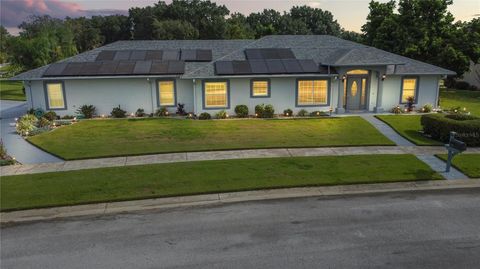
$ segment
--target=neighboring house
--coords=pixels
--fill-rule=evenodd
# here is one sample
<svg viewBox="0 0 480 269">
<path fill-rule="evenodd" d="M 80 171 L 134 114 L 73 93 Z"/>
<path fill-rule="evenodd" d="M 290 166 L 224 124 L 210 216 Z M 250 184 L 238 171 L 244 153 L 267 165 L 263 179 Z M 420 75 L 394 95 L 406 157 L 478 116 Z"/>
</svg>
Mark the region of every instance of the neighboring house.
<svg viewBox="0 0 480 269">
<path fill-rule="evenodd" d="M 233 116 L 235 105 L 246 104 L 253 115 L 255 105 L 264 103 L 273 105 L 277 114 L 288 108 L 296 112 L 302 109 L 309 111 L 327 111 L 331 109 L 337 113 L 369 111 L 380 112 L 406 102 L 406 97 L 413 96 L 418 105 L 437 104 L 439 89 L 439 81 L 443 76 L 456 74 L 445 69 L 332 36 L 322 35 L 287 35 L 283 36 L 267 36 L 257 40 L 132 41 L 118 41 L 64 60 L 17 75 L 12 79 L 24 81 L 29 107 L 55 111 L 60 115 L 73 115 L 81 105 L 88 104 L 96 106 L 98 114 L 109 114 L 113 107 L 119 106 L 131 113 L 142 107 L 149 114 L 161 106 L 168 107 L 171 113 L 175 112 L 177 103 L 185 104 L 186 111 L 198 114 L 202 112 L 214 113 L 224 109 Z"/>
</svg>

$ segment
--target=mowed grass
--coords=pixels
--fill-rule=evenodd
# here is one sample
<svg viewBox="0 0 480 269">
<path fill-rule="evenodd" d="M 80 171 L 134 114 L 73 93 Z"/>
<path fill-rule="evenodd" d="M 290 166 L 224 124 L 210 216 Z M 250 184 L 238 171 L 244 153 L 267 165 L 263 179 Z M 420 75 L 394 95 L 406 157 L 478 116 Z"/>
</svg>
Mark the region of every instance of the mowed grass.
<svg viewBox="0 0 480 269">
<path fill-rule="evenodd" d="M 376 117 L 388 124 L 390 126 L 398 133 L 405 138 L 417 145 L 442 145 L 442 143 L 429 138 L 424 136 L 419 131 L 423 130 L 420 121 L 421 115 L 377 115 Z"/>
<path fill-rule="evenodd" d="M 25 101 L 26 99 L 25 95 L 23 92 L 23 86 L 22 82 L 16 81 L 10 81 L 2 79 L 0 79 L 0 99 L 4 100 Z"/>
<path fill-rule="evenodd" d="M 308 147 L 361 145 L 395 145 L 371 125 L 360 117 L 344 117 L 338 118 L 275 120 L 210 120 L 206 121 L 194 120 L 157 119 L 85 120 L 73 125 L 60 128 L 52 132 L 42 134 L 29 138 L 29 141 L 43 149 L 65 159 L 75 159 L 173 152 L 180 152 L 237 149 Z"/>
<path fill-rule="evenodd" d="M 441 108 L 445 109 L 449 109 L 455 107 L 467 108 L 467 111 L 470 111 L 473 115 L 480 116 L 480 91 L 456 90 L 448 89 L 450 90 L 440 90 L 440 104 Z"/>
<path fill-rule="evenodd" d="M 471 178 L 480 178 L 480 154 L 459 154 L 454 157 L 452 163 L 453 166 L 462 172 L 466 175 Z M 447 154 L 441 154 L 443 155 L 438 155 L 436 156 L 445 161 L 447 160 L 448 156 Z"/>
<path fill-rule="evenodd" d="M 83 170 L 2 177 L 0 182 L 1 200 L 1 211 L 10 210 L 111 201 L 198 194 L 288 187 L 389 182 L 442 179 L 441 177 L 413 155 L 376 155 L 358 156 L 335 156 L 250 159 L 173 163 Z"/>
</svg>

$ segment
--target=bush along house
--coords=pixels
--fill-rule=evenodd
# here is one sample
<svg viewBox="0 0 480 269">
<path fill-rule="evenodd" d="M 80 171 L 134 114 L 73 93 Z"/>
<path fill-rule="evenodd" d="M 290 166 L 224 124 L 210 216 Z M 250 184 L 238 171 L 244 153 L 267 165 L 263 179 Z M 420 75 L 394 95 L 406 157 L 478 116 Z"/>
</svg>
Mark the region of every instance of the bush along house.
<svg viewBox="0 0 480 269">
<path fill-rule="evenodd" d="M 278 36 L 268 36 L 255 40 L 234 40 L 118 41 L 51 64 L 18 75 L 11 79 L 23 81 L 26 91 L 29 108 L 55 111 L 59 115 L 74 115 L 79 107 L 86 104 L 95 106 L 98 114 L 109 115 L 113 108 L 119 106 L 130 114 L 142 108 L 147 114 L 153 113 L 160 107 L 172 114 L 176 112 L 178 103 L 184 105 L 184 110 L 198 115 L 203 112 L 216 113 L 223 110 L 233 115 L 236 105 L 247 105 L 250 115 L 255 113 L 254 107 L 259 104 L 272 104 L 277 112 L 290 109 L 294 114 L 303 109 L 309 111 L 332 111 L 336 113 L 379 112 L 388 111 L 397 106 L 404 107 L 410 98 L 417 107 L 430 103 L 435 107 L 438 102 L 440 79 L 447 75 L 455 75 L 452 71 L 371 47 L 327 35 L 284 35 Z"/>
</svg>

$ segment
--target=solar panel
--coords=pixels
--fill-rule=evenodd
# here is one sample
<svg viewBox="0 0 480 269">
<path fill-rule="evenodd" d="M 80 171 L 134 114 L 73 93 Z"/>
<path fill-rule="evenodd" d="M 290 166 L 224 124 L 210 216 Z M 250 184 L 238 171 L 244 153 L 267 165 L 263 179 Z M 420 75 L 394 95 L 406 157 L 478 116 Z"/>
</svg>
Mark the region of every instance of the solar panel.
<svg viewBox="0 0 480 269">
<path fill-rule="evenodd" d="M 60 76 L 67 65 L 67 63 L 54 63 L 53 65 L 52 63 L 44 73 L 43 75 L 44 77 L 51 76 Z"/>
<path fill-rule="evenodd" d="M 128 75 L 132 74 L 134 69 L 135 65 L 136 62 L 132 61 L 120 61 L 115 71 L 115 74 L 118 75 Z"/>
<path fill-rule="evenodd" d="M 116 51 L 102 51 L 97 55 L 96 60 L 97 61 L 102 61 L 113 60 L 115 55 Z"/>
<path fill-rule="evenodd" d="M 262 58 L 265 59 L 282 59 L 279 57 L 278 50 L 276 49 L 263 49 L 261 50 Z"/>
<path fill-rule="evenodd" d="M 296 59 L 295 55 L 294 54 L 291 49 L 287 48 L 283 48 L 281 49 L 277 49 L 277 51 L 279 59 Z"/>
<path fill-rule="evenodd" d="M 101 62 L 87 62 L 85 63 L 84 63 L 80 70 L 79 75 L 96 75 L 102 64 Z"/>
<path fill-rule="evenodd" d="M 145 60 L 162 60 L 163 51 L 161 50 L 149 50 L 151 51 L 147 51 L 146 55 Z"/>
<path fill-rule="evenodd" d="M 318 68 L 318 67 L 313 60 L 307 59 L 303 60 L 298 60 L 299 63 L 304 73 L 315 73 L 319 71 Z"/>
<path fill-rule="evenodd" d="M 283 65 L 281 60 L 276 59 L 274 60 L 266 60 L 267 67 L 269 71 L 269 73 L 277 74 L 286 73 L 286 71 Z"/>
<path fill-rule="evenodd" d="M 197 57 L 197 50 L 189 49 L 183 50 L 182 48 L 181 53 L 181 60 L 186 61 L 196 61 Z"/>
<path fill-rule="evenodd" d="M 287 73 L 302 73 L 303 71 L 297 59 L 283 59 L 282 61 L 283 65 L 285 68 Z"/>
<path fill-rule="evenodd" d="M 158 61 L 153 61 L 150 70 L 150 74 L 167 74 L 168 72 L 168 62 Z"/>
<path fill-rule="evenodd" d="M 240 74 L 250 74 L 252 73 L 249 62 L 247 61 L 234 61 L 232 62 L 233 68 L 233 73 L 237 75 Z"/>
<path fill-rule="evenodd" d="M 256 60 L 263 59 L 263 56 L 260 50 L 258 49 L 247 49 L 245 50 L 246 58 L 249 60 L 253 60 L 258 59 Z"/>
<path fill-rule="evenodd" d="M 110 75 L 114 74 L 119 62 L 111 61 L 107 61 L 109 62 L 102 62 L 102 65 L 98 71 L 97 75 Z"/>
<path fill-rule="evenodd" d="M 177 50 L 164 50 L 163 53 L 162 59 L 163 61 L 174 60 L 179 60 L 179 51 Z"/>
<path fill-rule="evenodd" d="M 151 69 L 152 61 L 137 61 L 135 64 L 134 71 L 133 69 L 133 74 L 149 74 Z"/>
<path fill-rule="evenodd" d="M 217 61 L 219 62 L 215 62 L 215 73 L 218 75 L 227 75 L 234 74 L 232 62 L 230 61 Z"/>
<path fill-rule="evenodd" d="M 169 61 L 168 64 L 168 74 L 183 74 L 185 69 L 185 63 L 182 61 Z"/>
<path fill-rule="evenodd" d="M 64 70 L 62 71 L 61 75 L 64 76 L 75 76 L 79 75 L 80 72 L 82 67 L 83 67 L 83 63 L 75 62 L 70 62 L 72 63 L 68 63 Z"/>
<path fill-rule="evenodd" d="M 266 64 L 265 61 L 261 60 L 254 60 L 252 61 L 248 61 L 250 62 L 250 66 L 253 74 L 268 74 L 268 69 Z"/>
<path fill-rule="evenodd" d="M 145 60 L 146 55 L 146 51 L 144 50 L 133 50 L 131 53 L 131 54 L 129 59 L 132 60 Z"/>
<path fill-rule="evenodd" d="M 196 51 L 196 61 L 212 61 L 212 50 L 200 49 Z"/>
<path fill-rule="evenodd" d="M 287 48 L 261 48 L 259 49 L 247 49 L 245 50 L 246 58 L 249 60 L 272 59 L 296 59 L 291 49 Z"/>
<path fill-rule="evenodd" d="M 124 60 L 129 60 L 131 52 L 132 51 L 129 50 L 125 51 L 117 51 L 113 60 L 117 61 Z"/>
</svg>

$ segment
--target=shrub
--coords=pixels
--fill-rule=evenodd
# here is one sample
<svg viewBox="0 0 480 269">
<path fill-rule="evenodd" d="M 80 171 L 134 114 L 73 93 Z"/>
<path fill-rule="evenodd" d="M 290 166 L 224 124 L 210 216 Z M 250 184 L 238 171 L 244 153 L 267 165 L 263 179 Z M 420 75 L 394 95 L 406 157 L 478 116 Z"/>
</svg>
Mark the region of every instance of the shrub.
<svg viewBox="0 0 480 269">
<path fill-rule="evenodd" d="M 237 116 L 237 117 L 242 118 L 248 117 L 248 115 L 249 111 L 247 106 L 245 105 L 237 105 L 235 108 L 235 112 Z"/>
<path fill-rule="evenodd" d="M 43 117 L 39 119 L 37 123 L 37 126 L 41 128 L 44 127 L 49 126 L 51 123 L 51 121 L 44 117 Z"/>
<path fill-rule="evenodd" d="M 126 116 L 127 111 L 126 113 L 126 111 L 121 109 L 120 105 L 117 107 L 113 108 L 112 113 L 111 111 L 111 116 L 114 118 L 125 118 Z"/>
<path fill-rule="evenodd" d="M 445 111 L 448 111 L 449 113 L 460 114 L 469 114 L 469 113 L 465 107 L 463 108 L 459 106 L 455 107 L 453 107 Z"/>
<path fill-rule="evenodd" d="M 255 108 L 255 116 L 259 117 L 263 117 L 264 111 L 265 109 L 265 105 L 263 104 L 258 104 L 260 105 L 256 105 Z"/>
<path fill-rule="evenodd" d="M 51 129 L 50 128 L 49 126 L 43 126 L 45 127 L 36 128 L 29 132 L 29 136 L 34 136 L 42 133 L 47 132 Z"/>
<path fill-rule="evenodd" d="M 32 114 L 26 114 L 19 119 L 16 124 L 16 132 L 23 136 L 27 135 L 33 130 L 36 128 L 35 125 L 37 123 L 38 119 Z"/>
<path fill-rule="evenodd" d="M 55 112 L 53 111 L 49 111 L 43 115 L 43 118 L 47 119 L 48 121 L 52 121 L 57 119 L 57 116 Z"/>
<path fill-rule="evenodd" d="M 72 115 L 66 115 L 61 118 L 63 119 L 73 119 L 76 117 Z"/>
<path fill-rule="evenodd" d="M 186 117 L 186 119 L 195 119 L 196 117 L 196 115 L 194 113 L 190 112 L 189 112 Z"/>
<path fill-rule="evenodd" d="M 275 110 L 274 109 L 273 105 L 269 104 L 265 106 L 263 116 L 261 117 L 266 118 L 273 118 Z"/>
<path fill-rule="evenodd" d="M 54 123 L 56 126 L 71 125 L 72 123 L 72 121 L 70 120 L 58 120 L 54 121 Z"/>
<path fill-rule="evenodd" d="M 469 146 L 480 146 L 480 118 L 464 115 L 452 115 L 438 114 L 430 114 L 421 116 L 421 123 L 424 133 L 430 135 L 434 139 L 446 143 L 448 142 L 451 130 L 457 133 L 457 138 L 465 143 Z"/>
<path fill-rule="evenodd" d="M 222 110 L 218 112 L 217 112 L 215 116 L 216 116 L 217 119 L 226 119 L 228 116 L 227 112 L 225 111 L 227 110 Z"/>
<path fill-rule="evenodd" d="M 314 117 L 329 116 L 329 114 L 323 111 L 314 111 L 310 113 L 310 116 Z"/>
<path fill-rule="evenodd" d="M 93 118 L 95 114 L 96 110 L 95 106 L 91 105 L 82 105 L 77 109 L 77 113 L 81 114 L 85 118 Z M 112 115 L 114 118 L 115 116 L 112 113 Z M 121 106 L 117 107 L 120 108 L 120 107 Z M 111 112 L 113 113 L 113 111 Z"/>
<path fill-rule="evenodd" d="M 421 112 L 428 113 L 432 112 L 433 108 L 434 107 L 430 104 L 425 104 L 420 111 Z"/>
<path fill-rule="evenodd" d="M 200 119 L 198 120 L 207 120 L 211 119 L 211 115 L 209 113 L 205 112 L 204 112 L 200 114 L 198 118 Z"/>
<path fill-rule="evenodd" d="M 453 86 L 455 88 L 461 90 L 469 90 L 473 89 L 469 83 L 464 81 L 456 81 Z"/>
<path fill-rule="evenodd" d="M 177 105 L 177 109 L 176 114 L 179 115 L 185 115 L 186 113 L 186 112 L 184 108 L 185 104 L 178 103 Z"/>
<path fill-rule="evenodd" d="M 136 117 L 143 117 L 147 114 L 145 113 L 143 108 L 138 108 L 135 114 Z"/>
<path fill-rule="evenodd" d="M 169 114 L 168 109 L 165 107 L 161 107 L 157 109 L 155 113 L 155 116 L 162 117 L 168 116 Z"/>
<path fill-rule="evenodd" d="M 304 109 L 301 109 L 297 114 L 297 116 L 303 117 L 308 116 L 308 111 Z"/>
<path fill-rule="evenodd" d="M 399 106 L 397 106 L 391 109 L 391 113 L 398 114 L 404 113 L 403 112 L 403 111 L 401 107 Z"/>
<path fill-rule="evenodd" d="M 293 116 L 293 111 L 290 109 L 286 109 L 283 111 L 283 115 L 289 117 Z"/>
<path fill-rule="evenodd" d="M 406 107 L 407 105 L 407 111 L 409 112 L 413 111 L 414 105 L 415 100 L 413 96 L 410 96 L 406 98 L 407 102 Z"/>
</svg>

